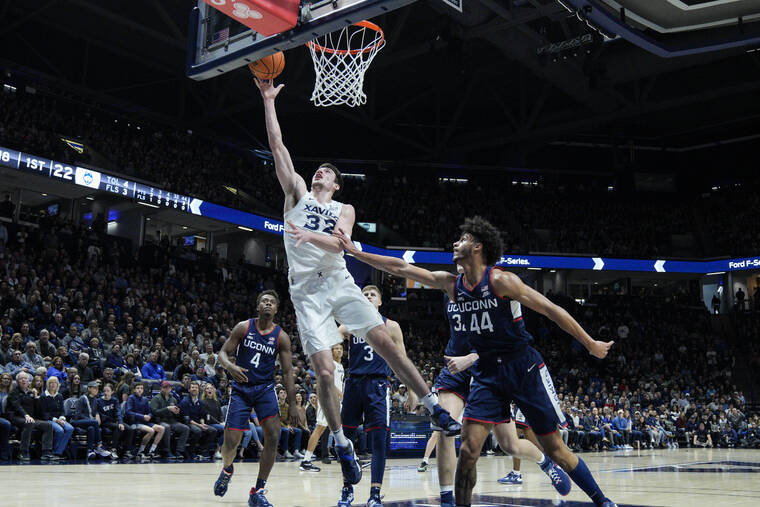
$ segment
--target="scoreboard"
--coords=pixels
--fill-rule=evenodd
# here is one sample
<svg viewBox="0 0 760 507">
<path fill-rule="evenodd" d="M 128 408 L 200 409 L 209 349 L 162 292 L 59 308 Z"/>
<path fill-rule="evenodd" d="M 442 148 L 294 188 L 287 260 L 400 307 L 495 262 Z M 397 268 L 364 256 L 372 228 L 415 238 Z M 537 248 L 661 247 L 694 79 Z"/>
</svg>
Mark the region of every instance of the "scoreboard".
<svg viewBox="0 0 760 507">
<path fill-rule="evenodd" d="M 119 177 L 107 174 L 93 169 L 75 166 L 5 148 L 0 147 L 0 164 L 17 169 L 21 171 L 67 182 L 80 186 L 111 193 L 127 198 L 160 206 L 167 207 L 184 211 L 188 211 L 192 198 Z"/>
</svg>

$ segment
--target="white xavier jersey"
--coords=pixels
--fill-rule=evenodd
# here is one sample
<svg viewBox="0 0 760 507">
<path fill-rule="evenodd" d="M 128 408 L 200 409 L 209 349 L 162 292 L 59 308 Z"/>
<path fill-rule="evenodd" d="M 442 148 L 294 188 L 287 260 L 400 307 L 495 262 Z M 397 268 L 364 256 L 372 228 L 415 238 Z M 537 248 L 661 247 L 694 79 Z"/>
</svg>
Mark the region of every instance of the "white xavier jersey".
<svg viewBox="0 0 760 507">
<path fill-rule="evenodd" d="M 335 368 L 334 375 L 334 382 L 337 389 L 342 394 L 344 390 L 345 370 L 342 364 L 338 362 L 334 361 Z"/>
<path fill-rule="evenodd" d="M 295 206 L 284 214 L 284 219 L 303 229 L 326 235 L 331 235 L 340 215 L 343 204 L 334 200 L 324 205 L 319 203 L 310 192 L 306 192 Z M 310 243 L 302 243 L 297 249 L 295 245 L 296 241 L 291 235 L 286 233 L 283 238 L 289 266 L 289 273 L 291 277 L 339 268 L 345 268 L 344 252 L 336 253 L 328 252 Z"/>
</svg>

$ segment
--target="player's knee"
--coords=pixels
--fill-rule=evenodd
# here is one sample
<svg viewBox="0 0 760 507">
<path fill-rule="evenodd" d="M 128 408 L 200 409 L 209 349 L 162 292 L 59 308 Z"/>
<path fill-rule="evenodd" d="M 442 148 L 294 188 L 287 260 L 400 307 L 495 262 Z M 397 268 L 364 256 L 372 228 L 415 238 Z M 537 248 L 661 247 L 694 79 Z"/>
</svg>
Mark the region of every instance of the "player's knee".
<svg viewBox="0 0 760 507">
<path fill-rule="evenodd" d="M 332 385 L 334 382 L 334 371 L 333 367 L 320 367 L 317 373 L 318 379 L 321 384 L 319 385 Z"/>
</svg>

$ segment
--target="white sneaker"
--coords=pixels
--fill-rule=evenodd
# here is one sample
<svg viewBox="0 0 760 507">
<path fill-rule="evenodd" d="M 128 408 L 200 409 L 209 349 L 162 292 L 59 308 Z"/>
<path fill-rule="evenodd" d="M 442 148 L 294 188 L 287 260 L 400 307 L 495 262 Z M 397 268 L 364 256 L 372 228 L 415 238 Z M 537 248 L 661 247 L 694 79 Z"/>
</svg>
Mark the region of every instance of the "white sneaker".
<svg viewBox="0 0 760 507">
<path fill-rule="evenodd" d="M 305 458 L 304 457 L 304 456 L 300 451 L 296 450 L 293 454 L 296 458 L 301 459 Z"/>
<path fill-rule="evenodd" d="M 114 449 L 113 448 L 110 452 L 110 457 L 113 459 L 118 459 L 119 457 L 116 450 Z"/>
<path fill-rule="evenodd" d="M 286 459 L 294 459 L 294 455 L 292 454 L 288 451 L 286 451 L 284 455 Z"/>
<path fill-rule="evenodd" d="M 486 452 L 487 455 L 493 455 L 494 453 L 495 452 L 491 449 L 488 449 Z"/>
<path fill-rule="evenodd" d="M 218 450 L 217 450 L 214 455 L 214 459 L 222 459 L 222 455 L 220 451 Z"/>
</svg>

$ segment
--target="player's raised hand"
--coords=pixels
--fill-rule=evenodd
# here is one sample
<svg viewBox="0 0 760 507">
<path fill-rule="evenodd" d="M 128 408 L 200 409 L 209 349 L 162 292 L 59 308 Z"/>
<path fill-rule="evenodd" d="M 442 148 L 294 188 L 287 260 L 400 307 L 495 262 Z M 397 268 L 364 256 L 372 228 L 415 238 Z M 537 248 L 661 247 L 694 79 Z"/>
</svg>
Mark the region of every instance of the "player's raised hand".
<svg viewBox="0 0 760 507">
<path fill-rule="evenodd" d="M 353 242 L 348 234 L 341 228 L 335 228 L 333 232 L 333 236 L 337 237 L 339 240 L 343 249 L 350 254 L 354 254 L 359 251 L 359 250 Z"/>
<path fill-rule="evenodd" d="M 299 247 L 302 243 L 310 241 L 311 237 L 311 233 L 299 227 L 298 227 L 289 220 L 286 223 L 287 223 L 290 229 L 285 229 L 285 233 L 291 234 L 296 241 L 295 247 Z"/>
<path fill-rule="evenodd" d="M 590 354 L 598 358 L 603 359 L 606 357 L 610 349 L 614 343 L 614 341 L 606 342 L 594 340 L 588 348 Z"/>
<path fill-rule="evenodd" d="M 233 363 L 228 369 L 228 371 L 235 381 L 243 383 L 248 382 L 248 378 L 245 374 L 248 370 L 240 367 Z"/>
<path fill-rule="evenodd" d="M 284 86 L 284 84 L 280 84 L 275 87 L 272 80 L 262 80 L 254 77 L 254 81 L 256 85 L 259 89 L 263 98 L 268 99 L 274 100 Z"/>
</svg>

